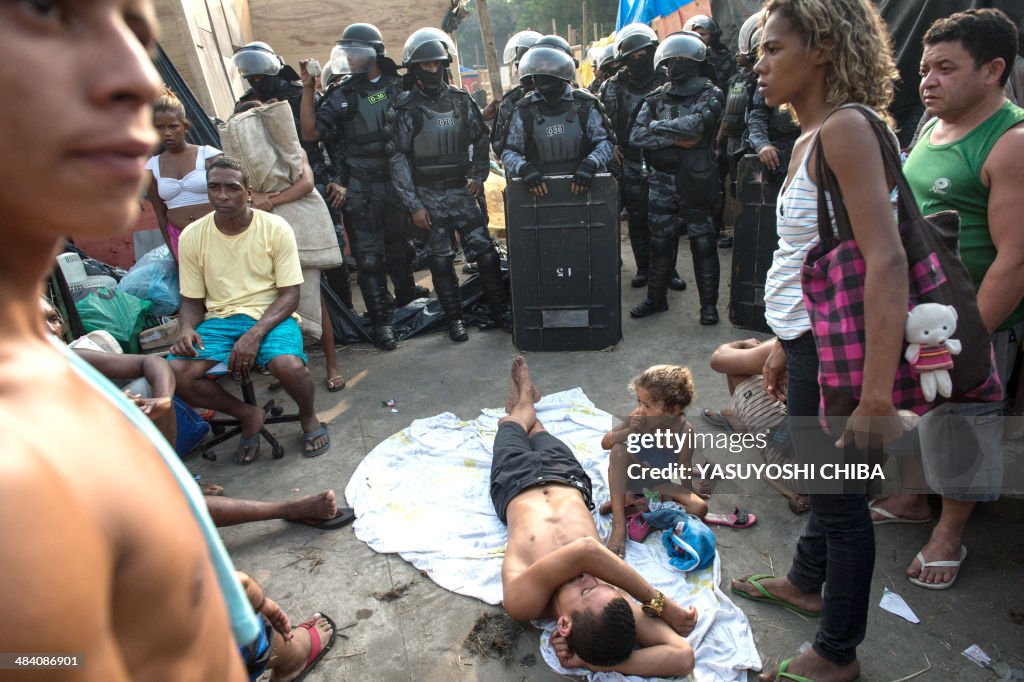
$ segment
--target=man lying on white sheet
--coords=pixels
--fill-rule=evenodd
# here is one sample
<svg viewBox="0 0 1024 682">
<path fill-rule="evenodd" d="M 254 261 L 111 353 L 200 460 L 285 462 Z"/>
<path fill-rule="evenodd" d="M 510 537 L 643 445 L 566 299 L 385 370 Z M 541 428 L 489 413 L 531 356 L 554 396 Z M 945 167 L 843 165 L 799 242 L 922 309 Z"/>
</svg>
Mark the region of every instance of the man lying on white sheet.
<svg viewBox="0 0 1024 682">
<path fill-rule="evenodd" d="M 566 444 L 548 433 L 537 419 L 534 404 L 541 397 L 531 380 L 524 358 L 515 357 L 509 379 L 508 416 L 501 419 L 494 443 L 491 476 L 491 498 L 498 516 L 508 526 L 509 538 L 502 567 L 503 605 L 510 616 L 518 620 L 556 618 L 557 630 L 551 641 L 565 668 L 585 667 L 593 671 L 611 671 L 646 677 L 688 676 L 694 666 L 694 652 L 684 637 L 693 630 L 698 615 L 693 607 L 685 609 L 653 588 L 643 577 L 601 543 L 592 515 L 591 481 Z"/>
</svg>

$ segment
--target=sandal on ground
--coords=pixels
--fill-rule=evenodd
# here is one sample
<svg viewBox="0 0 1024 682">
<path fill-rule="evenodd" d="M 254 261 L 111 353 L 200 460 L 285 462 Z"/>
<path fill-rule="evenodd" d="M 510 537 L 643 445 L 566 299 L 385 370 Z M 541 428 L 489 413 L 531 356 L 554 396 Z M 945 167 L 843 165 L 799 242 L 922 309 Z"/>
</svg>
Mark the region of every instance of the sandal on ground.
<svg viewBox="0 0 1024 682">
<path fill-rule="evenodd" d="M 754 596 L 743 590 L 731 586 L 731 591 L 737 595 L 755 602 L 762 602 L 782 607 L 800 615 L 813 618 L 820 617 L 820 611 L 811 611 L 800 607 L 786 600 L 771 594 L 760 584 L 760 580 L 776 578 L 777 576 L 770 574 L 756 574 L 740 579 L 755 587 L 762 596 Z"/>
<path fill-rule="evenodd" d="M 303 456 L 310 458 L 317 457 L 330 449 L 331 443 L 326 424 L 321 422 L 320 427 L 310 432 L 303 432 L 302 436 L 303 444 Z M 326 437 L 325 443 L 318 448 L 311 450 L 307 450 L 305 446 L 310 445 L 321 437 Z"/>
<path fill-rule="evenodd" d="M 790 658 L 782 661 L 780 664 L 775 676 L 775 680 L 788 680 L 792 682 L 813 682 L 815 681 L 811 678 L 788 672 L 789 665 L 791 664 L 794 659 Z M 860 680 L 859 676 L 851 682 L 857 682 Z"/>
<path fill-rule="evenodd" d="M 924 519 L 910 519 L 898 516 L 875 505 L 883 498 L 875 498 L 869 502 L 869 512 L 873 512 L 883 517 L 883 519 L 871 521 L 875 525 L 882 525 L 898 523 L 911 524 L 922 524 L 932 522 L 932 517 L 930 516 Z"/>
<path fill-rule="evenodd" d="M 705 408 L 701 408 L 700 413 L 702 419 L 713 426 L 726 430 L 728 432 L 735 432 L 735 428 L 729 420 L 727 416 L 722 413 L 722 411 Z"/>
<path fill-rule="evenodd" d="M 338 375 L 330 378 L 326 381 L 326 385 L 329 392 L 336 392 L 346 388 L 346 379 L 342 376 Z"/>
<path fill-rule="evenodd" d="M 703 520 L 706 524 L 727 526 L 732 528 L 741 529 L 749 528 L 755 524 L 757 520 L 756 514 L 746 512 L 736 507 L 733 514 L 721 514 L 707 513 Z"/>
<path fill-rule="evenodd" d="M 241 465 L 249 465 L 258 459 L 259 455 L 259 447 L 261 443 L 261 434 L 258 432 L 253 436 L 248 437 L 240 436 L 238 446 L 235 452 L 234 457 L 235 462 Z M 257 448 L 250 459 L 244 459 L 245 454 L 253 447 Z"/>
<path fill-rule="evenodd" d="M 203 496 L 223 496 L 224 492 L 223 486 L 215 484 L 201 484 L 200 489 Z"/>
<path fill-rule="evenodd" d="M 334 530 L 345 526 L 352 522 L 355 518 L 355 514 L 353 509 L 348 507 L 337 507 L 335 516 L 327 519 L 303 518 L 304 519 L 287 520 L 290 522 L 305 525 L 323 530 Z"/>
<path fill-rule="evenodd" d="M 337 627 L 333 620 L 325 614 L 318 613 L 309 619 L 293 628 L 306 628 L 309 632 L 311 644 L 310 651 L 305 664 L 299 675 L 295 678 L 295 682 L 299 682 L 305 679 L 308 674 L 332 647 L 337 635 Z M 319 618 L 323 618 L 331 625 L 331 634 L 326 643 L 321 641 L 319 631 L 315 628 L 315 623 Z"/>
<path fill-rule="evenodd" d="M 944 590 L 950 588 L 954 583 L 959 575 L 959 571 L 962 563 L 966 557 L 967 551 L 965 546 L 961 546 L 960 556 L 960 560 L 950 560 L 926 562 L 921 551 L 916 554 L 916 560 L 920 563 L 922 571 L 926 568 L 957 568 L 956 572 L 947 582 L 931 583 L 927 583 L 915 577 L 907 576 L 908 580 L 913 584 L 926 589 L 935 590 Z"/>
</svg>

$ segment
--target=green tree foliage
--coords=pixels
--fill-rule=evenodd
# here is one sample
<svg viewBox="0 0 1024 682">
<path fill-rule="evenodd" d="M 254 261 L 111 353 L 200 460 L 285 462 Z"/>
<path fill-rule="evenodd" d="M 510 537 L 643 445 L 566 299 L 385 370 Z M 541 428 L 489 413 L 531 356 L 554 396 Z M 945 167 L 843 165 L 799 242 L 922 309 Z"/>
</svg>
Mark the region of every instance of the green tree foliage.
<svg viewBox="0 0 1024 682">
<path fill-rule="evenodd" d="M 551 31 L 552 18 L 556 20 L 558 34 L 567 38 L 567 28 L 570 24 L 576 29 L 578 38 L 582 35 L 582 0 L 488 0 L 493 32 L 499 61 L 509 36 L 521 30 L 532 29 L 548 35 Z M 475 2 L 471 1 L 468 6 L 472 15 L 460 24 L 455 34 L 463 64 L 469 68 L 484 67 L 485 61 L 478 17 L 475 10 Z M 618 6 L 617 0 L 588 0 L 588 37 L 593 41 L 593 23 L 601 24 L 606 35 L 614 30 Z"/>
</svg>

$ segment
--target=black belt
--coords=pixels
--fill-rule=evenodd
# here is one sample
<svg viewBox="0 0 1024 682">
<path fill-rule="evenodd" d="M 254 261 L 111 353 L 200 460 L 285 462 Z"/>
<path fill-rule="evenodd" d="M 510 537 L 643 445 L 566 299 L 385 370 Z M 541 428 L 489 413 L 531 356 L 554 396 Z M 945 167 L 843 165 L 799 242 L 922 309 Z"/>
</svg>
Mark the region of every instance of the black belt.
<svg viewBox="0 0 1024 682">
<path fill-rule="evenodd" d="M 458 177 L 460 178 L 427 180 L 421 180 L 417 179 L 415 183 L 418 187 L 422 187 L 437 190 L 448 190 L 462 188 L 466 186 L 468 180 L 464 177 Z"/>
</svg>

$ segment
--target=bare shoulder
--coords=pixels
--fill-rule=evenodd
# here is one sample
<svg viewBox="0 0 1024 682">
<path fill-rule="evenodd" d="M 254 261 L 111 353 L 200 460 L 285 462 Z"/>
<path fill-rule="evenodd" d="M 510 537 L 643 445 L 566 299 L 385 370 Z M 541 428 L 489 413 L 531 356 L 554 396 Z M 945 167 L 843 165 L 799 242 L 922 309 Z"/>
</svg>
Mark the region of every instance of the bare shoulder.
<svg viewBox="0 0 1024 682">
<path fill-rule="evenodd" d="M 820 139 L 827 154 L 856 152 L 859 148 L 863 153 L 865 145 L 877 146 L 876 137 L 871 124 L 863 112 L 851 107 L 845 107 L 834 112 L 822 125 L 820 131 Z"/>
<path fill-rule="evenodd" d="M 992 174 L 1003 174 L 1008 173 L 1019 179 L 1024 172 L 1024 121 L 1009 129 L 999 137 L 991 149 L 982 169 L 983 175 L 988 177 Z"/>
</svg>

